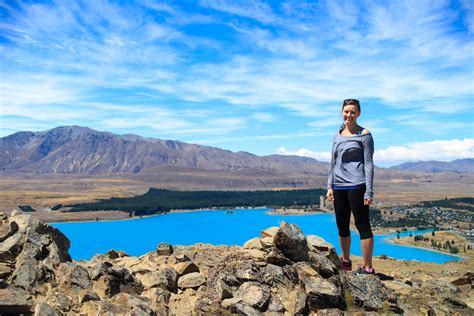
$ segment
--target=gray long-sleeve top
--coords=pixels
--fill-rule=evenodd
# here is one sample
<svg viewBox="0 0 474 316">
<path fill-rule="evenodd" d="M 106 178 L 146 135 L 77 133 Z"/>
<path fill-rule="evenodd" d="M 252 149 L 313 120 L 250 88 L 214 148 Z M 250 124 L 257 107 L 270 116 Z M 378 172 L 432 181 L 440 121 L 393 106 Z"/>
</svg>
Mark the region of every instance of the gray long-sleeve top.
<svg viewBox="0 0 474 316">
<path fill-rule="evenodd" d="M 333 140 L 332 155 L 328 178 L 328 188 L 332 188 L 334 184 L 339 187 L 350 187 L 365 184 L 366 188 L 364 199 L 373 199 L 373 185 L 374 167 L 373 163 L 374 143 L 372 136 L 370 132 L 361 135 L 343 136 L 338 131 L 334 136 Z"/>
</svg>

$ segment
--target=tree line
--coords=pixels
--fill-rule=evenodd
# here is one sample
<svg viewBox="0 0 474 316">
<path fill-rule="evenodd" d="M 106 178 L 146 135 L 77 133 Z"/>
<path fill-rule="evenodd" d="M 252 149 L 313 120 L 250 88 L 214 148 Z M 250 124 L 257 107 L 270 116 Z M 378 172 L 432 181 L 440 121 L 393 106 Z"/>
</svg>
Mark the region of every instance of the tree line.
<svg viewBox="0 0 474 316">
<path fill-rule="evenodd" d="M 161 189 L 150 188 L 145 194 L 127 198 L 120 198 L 114 197 L 91 203 L 84 203 L 69 205 L 70 212 L 112 210 L 127 211 L 134 215 L 148 215 L 166 212 L 172 209 L 195 209 L 206 208 L 253 207 L 261 206 L 276 207 L 295 207 L 315 205 L 319 205 L 319 196 L 325 194 L 327 190 L 319 189 L 293 190 L 241 191 L 176 191 Z"/>
</svg>

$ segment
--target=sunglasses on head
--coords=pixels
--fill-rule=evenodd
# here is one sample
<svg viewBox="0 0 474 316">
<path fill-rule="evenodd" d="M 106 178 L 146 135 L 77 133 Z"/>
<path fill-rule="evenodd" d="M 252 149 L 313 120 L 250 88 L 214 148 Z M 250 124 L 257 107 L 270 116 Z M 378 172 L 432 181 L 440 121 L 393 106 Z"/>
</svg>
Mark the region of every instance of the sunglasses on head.
<svg viewBox="0 0 474 316">
<path fill-rule="evenodd" d="M 359 100 L 355 99 L 345 99 L 343 103 L 345 105 L 359 105 Z"/>
</svg>

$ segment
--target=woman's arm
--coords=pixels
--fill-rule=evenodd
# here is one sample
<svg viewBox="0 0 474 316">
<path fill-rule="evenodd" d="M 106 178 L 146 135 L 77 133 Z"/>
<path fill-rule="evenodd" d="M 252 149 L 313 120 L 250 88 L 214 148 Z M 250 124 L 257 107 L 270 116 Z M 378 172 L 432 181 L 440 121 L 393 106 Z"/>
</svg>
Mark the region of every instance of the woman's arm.
<svg viewBox="0 0 474 316">
<path fill-rule="evenodd" d="M 333 144 L 331 152 L 331 160 L 329 168 L 328 177 L 327 188 L 327 192 L 326 196 L 328 200 L 332 201 L 333 199 L 333 191 L 332 187 L 334 178 L 334 172 L 335 158 L 334 160 L 335 152 L 335 138 L 333 138 Z"/>
<path fill-rule="evenodd" d="M 374 142 L 371 134 L 369 133 L 363 137 L 364 153 L 364 169 L 365 175 L 366 191 L 364 197 L 365 200 L 369 199 L 373 201 L 373 189 L 374 167 L 373 161 L 374 147 Z"/>
</svg>

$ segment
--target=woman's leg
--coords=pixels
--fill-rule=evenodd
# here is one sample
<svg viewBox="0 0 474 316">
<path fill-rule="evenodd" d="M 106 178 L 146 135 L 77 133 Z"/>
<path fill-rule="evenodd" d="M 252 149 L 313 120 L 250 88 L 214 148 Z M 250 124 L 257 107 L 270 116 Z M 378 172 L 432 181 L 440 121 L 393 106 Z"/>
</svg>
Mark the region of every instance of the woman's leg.
<svg viewBox="0 0 474 316">
<path fill-rule="evenodd" d="M 336 218 L 336 222 L 338 229 L 339 238 L 341 249 L 342 254 L 342 258 L 347 261 L 350 259 L 350 251 L 351 239 L 349 226 L 350 224 L 350 218 L 351 210 L 347 192 L 349 190 L 334 190 L 334 205 Z"/>
<path fill-rule="evenodd" d="M 365 188 L 360 188 L 362 189 L 348 190 L 348 196 L 353 214 L 354 215 L 355 223 L 360 235 L 362 252 L 363 262 L 364 267 L 368 268 L 372 268 L 372 259 L 374 243 L 373 236 L 371 229 L 369 215 L 369 206 L 364 204 L 364 198 Z"/>
</svg>

